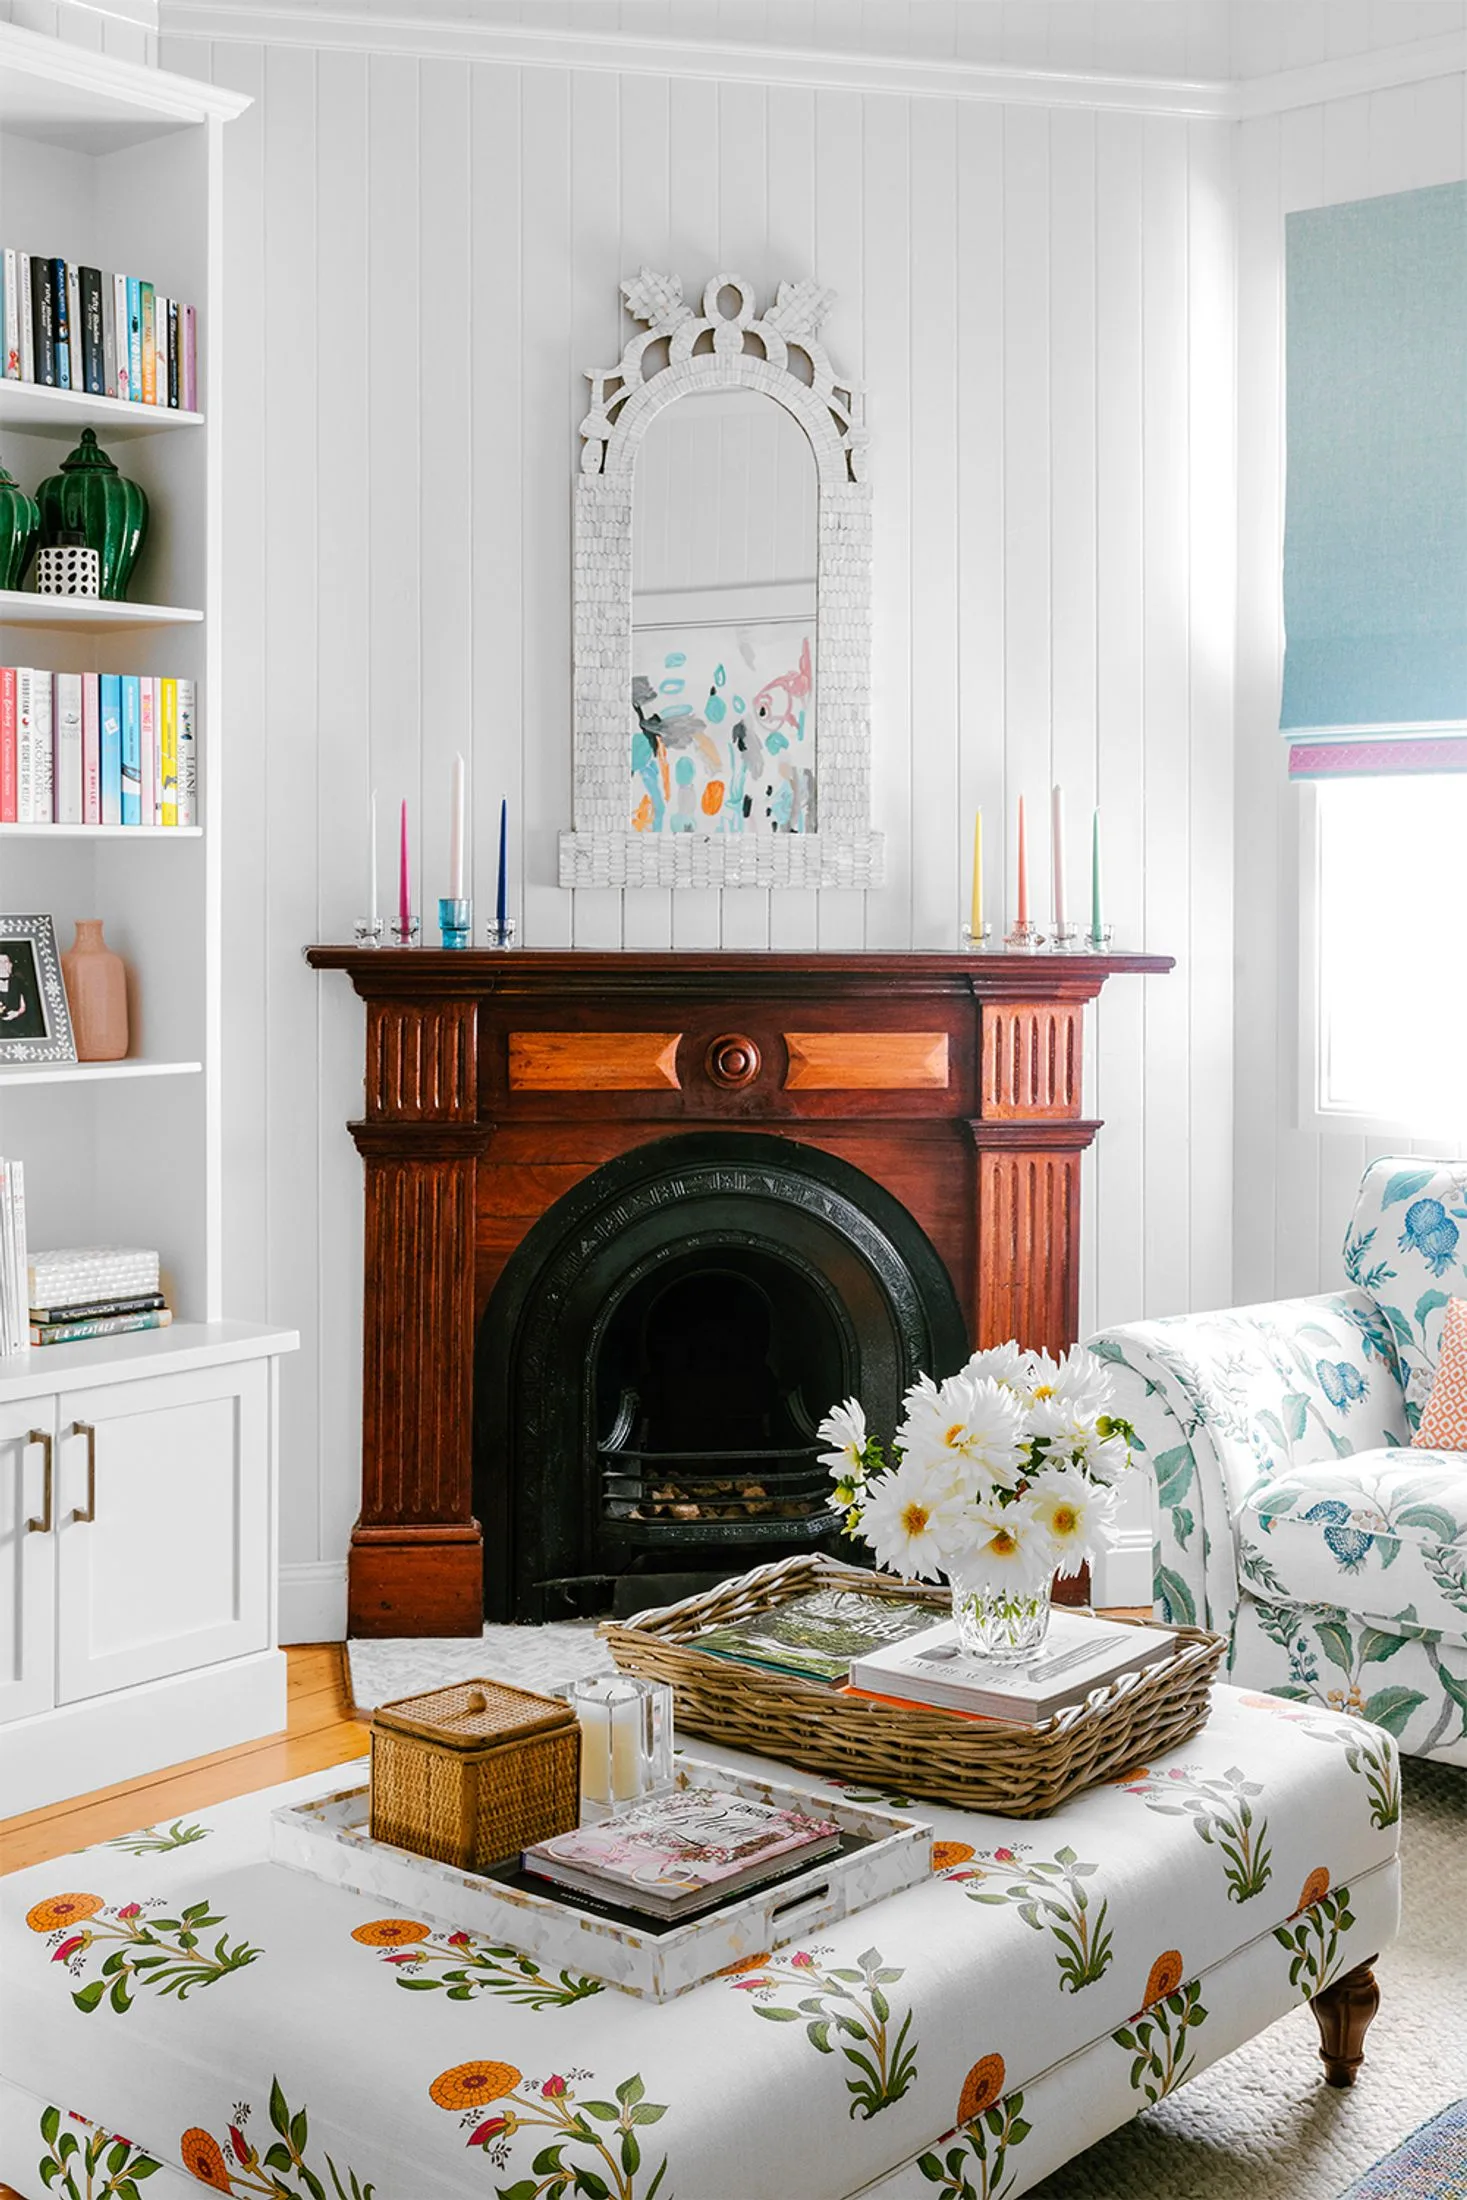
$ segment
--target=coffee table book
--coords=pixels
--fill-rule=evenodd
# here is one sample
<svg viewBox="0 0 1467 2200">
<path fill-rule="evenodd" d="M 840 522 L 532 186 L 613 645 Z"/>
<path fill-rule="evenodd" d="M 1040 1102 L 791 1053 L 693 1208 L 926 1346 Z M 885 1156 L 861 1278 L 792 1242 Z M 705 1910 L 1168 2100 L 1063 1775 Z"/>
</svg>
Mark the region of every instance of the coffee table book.
<svg viewBox="0 0 1467 2200">
<path fill-rule="evenodd" d="M 951 1621 L 852 1661 L 847 1693 L 996 1720 L 1036 1724 L 1069 1707 L 1083 1704 L 1092 1692 L 1173 1655 L 1178 1643 L 1174 1632 L 1055 1609 L 1043 1650 L 1028 1665 L 1009 1667 L 964 1653 Z"/>
<path fill-rule="evenodd" d="M 683 1759 L 676 1778 L 681 1786 L 709 1786 L 778 1809 L 818 1814 L 840 1828 L 841 1853 L 690 1920 L 670 1923 L 617 1910 L 563 1890 L 564 1900 L 520 1870 L 516 1859 L 490 1873 L 473 1873 L 371 1839 L 367 1788 L 346 1790 L 271 1814 L 271 1861 L 390 1906 L 396 1913 L 478 1934 L 530 1956 L 542 1965 L 588 1975 L 639 1997 L 665 2002 L 744 1960 L 811 1934 L 927 1879 L 931 1866 L 931 1827 L 844 1800 L 834 1801 L 707 1764 Z"/>
<path fill-rule="evenodd" d="M 677 1922 L 777 1880 L 783 1880 L 840 1850 L 842 1834 L 833 1821 L 806 1810 L 781 1810 L 732 1794 L 723 1784 L 713 1787 L 683 1786 L 650 1797 L 611 1818 L 527 1847 L 521 1861 L 526 1874 L 639 1914 Z"/>
</svg>

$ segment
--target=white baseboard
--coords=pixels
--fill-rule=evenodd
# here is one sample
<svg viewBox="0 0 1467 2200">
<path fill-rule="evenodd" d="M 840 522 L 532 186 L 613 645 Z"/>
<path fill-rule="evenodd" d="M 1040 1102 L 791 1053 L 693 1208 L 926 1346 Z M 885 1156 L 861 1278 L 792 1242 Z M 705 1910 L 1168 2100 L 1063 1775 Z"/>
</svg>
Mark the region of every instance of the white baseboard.
<svg viewBox="0 0 1467 2200">
<path fill-rule="evenodd" d="M 0 1789 L 7 1813 L 20 1814 L 282 1730 L 286 1719 L 286 1662 L 277 1649 L 263 1651 L 14 1721 L 0 1729 Z"/>
<path fill-rule="evenodd" d="M 1092 1564 L 1092 1601 L 1096 1606 L 1151 1607 L 1153 1602 L 1153 1537 L 1148 1527 L 1112 1530 Z"/>
<path fill-rule="evenodd" d="M 347 1628 L 347 1569 L 345 1560 L 283 1564 L 279 1573 L 279 1640 L 282 1645 L 346 1640 Z"/>
</svg>

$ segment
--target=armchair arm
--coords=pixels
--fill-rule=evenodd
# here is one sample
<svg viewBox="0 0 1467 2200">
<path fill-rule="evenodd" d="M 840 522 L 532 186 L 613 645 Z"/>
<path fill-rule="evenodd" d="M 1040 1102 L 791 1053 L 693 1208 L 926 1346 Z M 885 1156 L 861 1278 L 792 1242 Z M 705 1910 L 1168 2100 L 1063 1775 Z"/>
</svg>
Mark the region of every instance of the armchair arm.
<svg viewBox="0 0 1467 2200">
<path fill-rule="evenodd" d="M 1373 1301 L 1360 1291 L 1119 1326 L 1091 1339 L 1090 1348 L 1113 1365 L 1117 1380 L 1116 1410 L 1137 1427 L 1139 1459 L 1155 1479 L 1159 1516 L 1155 1589 L 1159 1617 L 1230 1631 L 1239 1596 L 1233 1524 L 1236 1511 L 1252 1491 L 1297 1466 L 1409 1440 L 1395 1347 Z"/>
</svg>

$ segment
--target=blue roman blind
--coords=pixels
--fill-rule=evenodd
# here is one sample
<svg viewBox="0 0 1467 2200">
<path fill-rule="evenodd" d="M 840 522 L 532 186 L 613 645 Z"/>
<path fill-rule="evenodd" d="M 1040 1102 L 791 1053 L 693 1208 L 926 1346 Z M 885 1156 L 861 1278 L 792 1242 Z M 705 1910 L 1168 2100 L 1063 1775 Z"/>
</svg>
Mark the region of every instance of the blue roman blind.
<svg viewBox="0 0 1467 2200">
<path fill-rule="evenodd" d="M 1317 747 L 1315 770 L 1462 768 L 1467 730 L 1467 183 L 1457 183 L 1292 214 L 1286 224 L 1287 488 L 1284 559 L 1285 663 L 1280 727 L 1296 746 L 1294 768 L 1312 769 L 1302 749 Z M 1325 754 L 1361 743 L 1350 767 Z"/>
</svg>

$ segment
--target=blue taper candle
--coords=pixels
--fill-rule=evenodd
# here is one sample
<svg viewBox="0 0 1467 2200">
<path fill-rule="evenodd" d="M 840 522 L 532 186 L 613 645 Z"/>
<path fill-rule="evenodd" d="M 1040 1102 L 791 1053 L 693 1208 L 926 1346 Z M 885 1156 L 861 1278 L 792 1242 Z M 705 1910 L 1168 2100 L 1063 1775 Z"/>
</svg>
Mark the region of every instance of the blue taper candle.
<svg viewBox="0 0 1467 2200">
<path fill-rule="evenodd" d="M 507 798 L 502 798 L 500 828 L 496 917 L 501 934 L 507 918 Z"/>
</svg>

